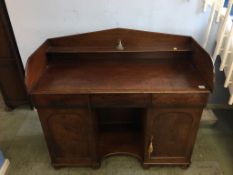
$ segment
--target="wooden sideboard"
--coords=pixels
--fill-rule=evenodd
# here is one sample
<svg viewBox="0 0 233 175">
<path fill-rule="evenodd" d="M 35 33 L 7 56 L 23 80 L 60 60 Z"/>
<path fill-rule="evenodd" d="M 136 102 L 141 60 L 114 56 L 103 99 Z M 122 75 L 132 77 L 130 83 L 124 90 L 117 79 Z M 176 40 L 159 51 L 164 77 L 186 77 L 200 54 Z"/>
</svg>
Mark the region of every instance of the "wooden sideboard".
<svg viewBox="0 0 233 175">
<path fill-rule="evenodd" d="M 21 105 L 30 104 L 29 97 L 27 93 L 24 81 L 24 70 L 20 55 L 18 49 L 15 39 L 14 34 L 6 8 L 5 2 L 6 1 L 2 0 L 0 2 L 0 93 L 2 93 L 5 103 L 9 108 L 8 109 L 14 108 L 19 106 Z"/>
<path fill-rule="evenodd" d="M 103 158 L 113 155 L 130 155 L 136 157 L 145 168 L 154 165 L 177 165 L 185 167 L 189 165 L 203 109 L 207 102 L 208 96 L 213 88 L 213 66 L 210 56 L 190 37 L 123 29 L 112 29 L 101 31 L 71 36 L 49 39 L 38 48 L 28 60 L 26 71 L 26 85 L 34 105 L 37 108 L 52 162 L 54 167 L 73 166 L 87 166 L 98 167 Z"/>
</svg>

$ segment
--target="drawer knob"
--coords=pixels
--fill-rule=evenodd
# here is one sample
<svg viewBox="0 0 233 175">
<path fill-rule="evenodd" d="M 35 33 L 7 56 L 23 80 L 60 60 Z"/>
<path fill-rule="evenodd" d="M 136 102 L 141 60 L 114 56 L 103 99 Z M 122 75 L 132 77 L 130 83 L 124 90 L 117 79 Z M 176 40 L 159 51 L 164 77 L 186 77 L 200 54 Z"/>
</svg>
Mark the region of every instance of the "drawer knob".
<svg viewBox="0 0 233 175">
<path fill-rule="evenodd" d="M 149 148 L 148 146 L 148 150 L 149 160 L 151 156 L 151 152 L 152 153 L 154 149 L 153 144 L 153 136 L 151 136 L 150 141 Z"/>
</svg>

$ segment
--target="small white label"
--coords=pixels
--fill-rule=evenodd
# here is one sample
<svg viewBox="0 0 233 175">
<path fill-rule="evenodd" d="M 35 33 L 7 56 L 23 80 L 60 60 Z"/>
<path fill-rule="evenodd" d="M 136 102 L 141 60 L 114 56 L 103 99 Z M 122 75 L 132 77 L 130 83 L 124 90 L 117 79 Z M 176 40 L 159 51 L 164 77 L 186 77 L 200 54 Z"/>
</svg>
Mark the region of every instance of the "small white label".
<svg viewBox="0 0 233 175">
<path fill-rule="evenodd" d="M 198 85 L 198 88 L 201 89 L 206 89 L 205 85 Z"/>
</svg>

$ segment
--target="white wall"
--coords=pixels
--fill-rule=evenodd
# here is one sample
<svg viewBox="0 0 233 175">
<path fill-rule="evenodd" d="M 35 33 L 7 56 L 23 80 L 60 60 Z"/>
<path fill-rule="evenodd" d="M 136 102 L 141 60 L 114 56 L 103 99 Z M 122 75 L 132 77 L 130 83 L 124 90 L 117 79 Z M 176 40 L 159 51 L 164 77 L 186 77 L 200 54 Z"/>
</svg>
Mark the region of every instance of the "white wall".
<svg viewBox="0 0 233 175">
<path fill-rule="evenodd" d="M 158 32 L 181 34 L 187 35 L 191 35 L 201 43 L 208 20 L 208 13 L 202 13 L 203 0 L 6 0 L 6 2 L 20 52 L 24 64 L 30 55 L 45 39 L 57 36 L 74 34 L 110 28 L 121 27 L 125 28 L 140 29 Z"/>
</svg>

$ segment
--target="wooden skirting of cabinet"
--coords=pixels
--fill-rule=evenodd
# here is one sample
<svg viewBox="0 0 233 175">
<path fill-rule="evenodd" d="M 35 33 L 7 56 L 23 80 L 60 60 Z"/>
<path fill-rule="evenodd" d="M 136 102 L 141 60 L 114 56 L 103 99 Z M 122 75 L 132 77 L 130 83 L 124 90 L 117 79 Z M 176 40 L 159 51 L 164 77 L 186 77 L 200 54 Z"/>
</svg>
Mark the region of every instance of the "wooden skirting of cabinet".
<svg viewBox="0 0 233 175">
<path fill-rule="evenodd" d="M 47 40 L 28 60 L 25 81 L 33 103 L 37 109 L 49 151 L 53 167 L 76 166 L 82 166 L 99 167 L 104 158 L 116 155 L 128 155 L 133 156 L 139 160 L 144 168 L 157 165 L 175 165 L 185 167 L 189 167 L 202 112 L 207 102 L 208 96 L 213 88 L 213 67 L 211 59 L 207 53 L 190 37 L 171 35 L 124 29 L 113 29 L 104 31 L 52 39 Z"/>
</svg>

